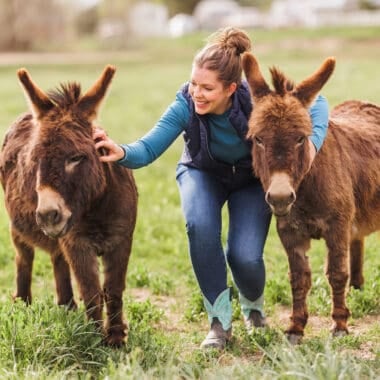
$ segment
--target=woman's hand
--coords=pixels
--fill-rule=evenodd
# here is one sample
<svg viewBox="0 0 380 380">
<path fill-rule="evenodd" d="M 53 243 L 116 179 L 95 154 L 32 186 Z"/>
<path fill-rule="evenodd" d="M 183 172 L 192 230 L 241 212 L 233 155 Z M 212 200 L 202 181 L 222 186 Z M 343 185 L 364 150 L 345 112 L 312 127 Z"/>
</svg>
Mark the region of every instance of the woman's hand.
<svg viewBox="0 0 380 380">
<path fill-rule="evenodd" d="M 98 150 L 102 148 L 105 148 L 103 153 L 100 157 L 100 161 L 104 162 L 108 162 L 117 161 L 123 158 L 125 154 L 124 150 L 121 146 L 117 144 L 110 138 L 108 136 L 104 130 L 98 127 L 96 127 L 93 133 L 93 138 L 95 142 L 95 148 Z"/>
</svg>

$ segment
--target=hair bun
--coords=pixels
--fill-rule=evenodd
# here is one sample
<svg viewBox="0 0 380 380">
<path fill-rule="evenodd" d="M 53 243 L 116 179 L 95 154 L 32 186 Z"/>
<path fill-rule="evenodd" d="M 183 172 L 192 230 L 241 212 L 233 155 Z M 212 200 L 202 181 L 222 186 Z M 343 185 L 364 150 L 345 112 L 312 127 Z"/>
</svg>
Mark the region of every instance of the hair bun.
<svg viewBox="0 0 380 380">
<path fill-rule="evenodd" d="M 233 50 L 237 56 L 251 49 L 251 43 L 250 39 L 247 34 L 243 31 L 239 29 L 232 27 L 226 27 L 228 28 L 221 29 L 211 36 L 211 42 L 217 43 L 224 49 L 229 50 Z"/>
<path fill-rule="evenodd" d="M 193 63 L 194 66 L 217 72 L 218 80 L 222 82 L 225 87 L 233 83 L 240 85 L 242 77 L 242 59 L 241 54 L 251 49 L 251 42 L 249 36 L 242 30 L 232 27 L 227 27 L 217 31 L 210 36 L 205 46 L 198 52 L 194 58 Z"/>
</svg>

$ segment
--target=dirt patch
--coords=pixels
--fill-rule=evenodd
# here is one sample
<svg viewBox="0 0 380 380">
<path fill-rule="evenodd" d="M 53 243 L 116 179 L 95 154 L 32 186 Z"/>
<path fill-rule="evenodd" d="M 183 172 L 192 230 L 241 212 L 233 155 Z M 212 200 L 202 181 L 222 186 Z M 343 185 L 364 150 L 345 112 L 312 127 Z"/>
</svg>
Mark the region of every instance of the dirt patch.
<svg viewBox="0 0 380 380">
<path fill-rule="evenodd" d="M 183 303 L 174 297 L 158 295 L 153 295 L 148 288 L 129 289 L 132 297 L 136 302 L 143 302 L 148 300 L 155 306 L 164 311 L 165 319 L 161 322 L 167 332 L 185 333 L 189 333 L 193 327 L 189 324 L 183 322 Z M 333 324 L 332 319 L 326 316 L 310 315 L 306 326 L 304 339 L 309 339 L 320 336 L 329 332 Z M 349 331 L 352 336 L 359 337 L 369 331 L 380 327 L 379 315 L 370 315 L 362 318 L 349 321 Z M 380 348 L 380 336 L 376 339 L 362 343 L 358 349 L 346 349 L 345 352 L 349 352 L 352 355 L 363 360 L 375 360 Z M 278 306 L 267 318 L 269 326 L 283 330 L 288 326 L 291 309 L 290 307 Z M 207 322 L 205 318 L 204 324 L 200 328 L 207 332 Z M 190 345 L 195 347 L 194 344 Z"/>
<path fill-rule="evenodd" d="M 183 311 L 179 310 L 179 306 L 178 301 L 176 298 L 168 296 L 156 295 L 152 294 L 148 288 L 135 288 L 129 290 L 135 302 L 144 302 L 148 300 L 154 305 L 160 309 L 164 311 L 165 319 L 167 321 L 163 321 L 166 330 L 169 331 L 185 332 L 187 329 L 184 328 L 184 324 L 180 322 L 183 318 Z"/>
</svg>

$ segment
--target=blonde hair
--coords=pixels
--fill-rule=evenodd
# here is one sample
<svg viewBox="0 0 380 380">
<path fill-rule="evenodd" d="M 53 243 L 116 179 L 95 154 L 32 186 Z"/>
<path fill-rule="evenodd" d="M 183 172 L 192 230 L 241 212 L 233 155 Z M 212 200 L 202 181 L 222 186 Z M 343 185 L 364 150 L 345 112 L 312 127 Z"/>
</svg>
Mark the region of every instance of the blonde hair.
<svg viewBox="0 0 380 380">
<path fill-rule="evenodd" d="M 218 79 L 223 83 L 225 87 L 235 82 L 239 85 L 241 82 L 242 73 L 241 54 L 251 49 L 251 42 L 249 36 L 243 31 L 239 29 L 231 27 L 220 29 L 209 37 L 206 45 L 196 55 L 193 61 L 193 65 L 210 70 L 218 72 Z"/>
</svg>

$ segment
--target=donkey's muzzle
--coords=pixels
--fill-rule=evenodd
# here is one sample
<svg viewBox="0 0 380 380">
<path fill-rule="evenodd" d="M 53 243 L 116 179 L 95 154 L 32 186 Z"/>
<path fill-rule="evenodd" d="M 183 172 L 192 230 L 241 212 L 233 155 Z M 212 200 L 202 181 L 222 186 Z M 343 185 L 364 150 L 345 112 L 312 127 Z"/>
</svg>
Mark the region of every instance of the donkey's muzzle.
<svg viewBox="0 0 380 380">
<path fill-rule="evenodd" d="M 274 215 L 277 216 L 285 216 L 290 212 L 291 208 L 294 203 L 296 199 L 296 196 L 294 191 L 293 191 L 288 194 L 275 194 L 268 192 L 266 194 L 265 198 L 267 202 L 271 208 Z"/>
<path fill-rule="evenodd" d="M 72 214 L 61 195 L 56 191 L 48 187 L 45 187 L 37 190 L 38 198 L 38 203 L 36 211 L 36 223 L 43 232 L 46 235 L 50 237 L 55 238 L 62 236 L 68 231 L 71 225 L 71 220 Z"/>
<path fill-rule="evenodd" d="M 70 220 L 63 217 L 62 213 L 57 210 L 51 210 L 43 212 L 36 212 L 36 220 L 37 224 L 44 234 L 52 238 L 57 238 L 63 236 L 69 229 L 70 224 Z"/>
<path fill-rule="evenodd" d="M 39 226 L 50 225 L 55 226 L 53 225 L 58 225 L 62 221 L 62 217 L 61 213 L 57 210 L 52 209 L 46 212 L 39 212 L 37 211 L 36 215 L 36 219 L 37 223 Z"/>
<path fill-rule="evenodd" d="M 277 172 L 271 176 L 270 184 L 266 192 L 265 197 L 266 202 L 269 204 L 274 215 L 279 217 L 285 216 L 290 212 L 291 208 L 294 203 L 296 199 L 296 194 L 294 188 L 293 188 L 291 179 L 287 173 Z"/>
</svg>

